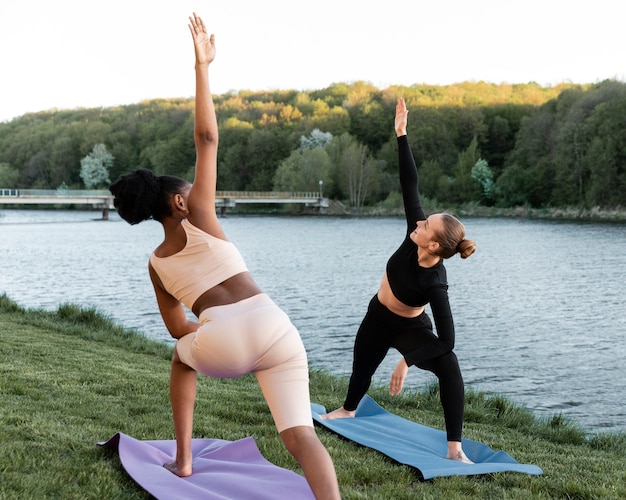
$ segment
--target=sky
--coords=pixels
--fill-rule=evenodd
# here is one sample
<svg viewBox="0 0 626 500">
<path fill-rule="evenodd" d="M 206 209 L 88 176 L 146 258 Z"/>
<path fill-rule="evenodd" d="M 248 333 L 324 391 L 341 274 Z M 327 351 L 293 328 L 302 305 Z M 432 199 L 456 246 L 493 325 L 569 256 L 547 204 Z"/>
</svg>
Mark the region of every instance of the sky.
<svg viewBox="0 0 626 500">
<path fill-rule="evenodd" d="M 432 84 L 445 85 L 467 81 L 483 81 L 497 84 L 535 82 L 547 87 L 565 82 L 594 83 L 607 79 L 626 81 L 626 35 L 619 1 L 533 0 L 320 0 L 314 1 L 272 0 L 0 0 L 0 123 L 32 111 L 117 106 L 154 98 L 192 97 L 194 93 L 193 50 L 187 17 L 194 11 L 202 16 L 209 31 L 216 35 L 217 56 L 209 72 L 214 95 L 231 91 L 291 89 L 305 91 L 327 88 L 332 83 L 366 81 L 381 89 L 394 85 Z"/>
</svg>

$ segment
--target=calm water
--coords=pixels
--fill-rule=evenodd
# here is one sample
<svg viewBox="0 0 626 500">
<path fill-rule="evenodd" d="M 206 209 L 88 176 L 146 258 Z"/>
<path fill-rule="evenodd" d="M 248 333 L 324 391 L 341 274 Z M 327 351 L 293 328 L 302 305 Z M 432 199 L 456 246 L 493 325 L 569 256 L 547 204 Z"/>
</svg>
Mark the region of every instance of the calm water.
<svg viewBox="0 0 626 500">
<path fill-rule="evenodd" d="M 538 416 L 563 412 L 591 431 L 626 431 L 626 320 L 624 315 L 626 224 L 582 223 L 516 220 L 466 219 L 467 236 L 475 240 L 479 251 L 466 261 L 456 257 L 447 261 L 451 302 L 457 328 L 457 352 L 467 385 L 486 392 L 503 394 L 531 408 Z M 400 218 L 361 219 L 230 216 L 221 220 L 228 237 L 238 245 L 259 285 L 287 312 L 301 332 L 312 366 L 322 367 L 340 375 L 349 374 L 354 336 L 371 297 L 375 293 L 387 259 L 403 237 L 404 223 Z M 158 313 L 147 271 L 148 255 L 163 237 L 159 223 L 147 222 L 131 227 L 113 214 L 110 221 L 96 220 L 98 212 L 0 210 L 0 290 L 24 307 L 54 310 L 65 301 L 96 308 L 125 326 L 138 329 L 154 339 L 171 342 Z M 392 350 L 378 372 L 376 382 L 386 382 L 400 355 Z M 409 387 L 422 387 L 434 379 L 429 373 L 412 369 L 408 379 Z"/>
</svg>

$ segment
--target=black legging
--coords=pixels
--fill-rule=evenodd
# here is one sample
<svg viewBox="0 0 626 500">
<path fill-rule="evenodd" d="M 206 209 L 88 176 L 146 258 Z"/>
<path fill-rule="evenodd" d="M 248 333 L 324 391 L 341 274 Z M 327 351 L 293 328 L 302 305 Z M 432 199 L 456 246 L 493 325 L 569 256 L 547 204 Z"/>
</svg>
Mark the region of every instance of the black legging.
<svg viewBox="0 0 626 500">
<path fill-rule="evenodd" d="M 355 410 L 359 402 L 368 390 L 373 375 L 391 347 L 395 348 L 404 356 L 437 338 L 433 331 L 431 320 L 425 312 L 414 318 L 407 318 L 396 315 L 381 304 L 376 295 L 370 301 L 367 313 L 360 326 L 355 340 L 353 358 L 353 366 L 347 395 L 343 406 L 347 411 Z M 453 352 L 449 352 L 419 363 L 417 367 L 434 373 L 439 380 L 441 401 L 443 409 L 448 441 L 461 441 L 464 412 L 464 384 L 456 356 Z"/>
</svg>

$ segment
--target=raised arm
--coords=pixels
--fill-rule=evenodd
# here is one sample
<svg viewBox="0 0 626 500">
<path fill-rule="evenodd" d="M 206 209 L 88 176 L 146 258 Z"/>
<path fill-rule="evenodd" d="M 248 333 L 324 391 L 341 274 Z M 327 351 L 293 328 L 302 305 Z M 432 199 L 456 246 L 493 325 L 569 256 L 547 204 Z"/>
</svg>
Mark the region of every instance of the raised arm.
<svg viewBox="0 0 626 500">
<path fill-rule="evenodd" d="M 397 137 L 399 165 L 399 175 L 407 224 L 407 235 L 415 229 L 416 222 L 419 220 L 425 220 L 426 216 L 421 205 L 418 189 L 418 178 L 416 164 L 408 141 L 407 132 L 408 110 L 403 98 L 399 98 L 396 105 L 395 126 Z"/>
<path fill-rule="evenodd" d="M 195 52 L 195 74 L 196 84 L 195 107 L 194 136 L 196 151 L 195 178 L 188 198 L 189 219 L 194 225 L 215 236 L 226 239 L 217 218 L 215 207 L 215 197 L 217 178 L 217 166 L 218 132 L 217 120 L 209 83 L 209 66 L 215 58 L 216 51 L 214 34 L 209 35 L 202 19 L 195 12 L 190 19 L 189 28 L 193 39 Z"/>
</svg>

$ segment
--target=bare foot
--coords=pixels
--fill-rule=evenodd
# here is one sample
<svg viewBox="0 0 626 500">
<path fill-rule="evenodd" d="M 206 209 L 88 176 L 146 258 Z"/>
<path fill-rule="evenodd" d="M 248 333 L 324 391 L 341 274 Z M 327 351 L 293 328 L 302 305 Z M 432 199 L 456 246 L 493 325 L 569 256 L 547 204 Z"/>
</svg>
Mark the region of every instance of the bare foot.
<svg viewBox="0 0 626 500">
<path fill-rule="evenodd" d="M 192 468 L 191 464 L 179 468 L 175 461 L 167 462 L 162 466 L 174 474 L 180 477 L 189 477 L 192 473 Z"/>
<path fill-rule="evenodd" d="M 457 451 L 456 454 L 452 455 L 448 454 L 445 459 L 453 460 L 468 464 L 474 464 L 474 462 L 469 459 L 462 450 L 461 451 Z"/>
<path fill-rule="evenodd" d="M 320 415 L 320 419 L 329 419 L 327 420 L 346 418 L 353 418 L 356 412 L 355 410 L 351 411 L 346 410 L 342 407 L 324 415 Z"/>
</svg>

